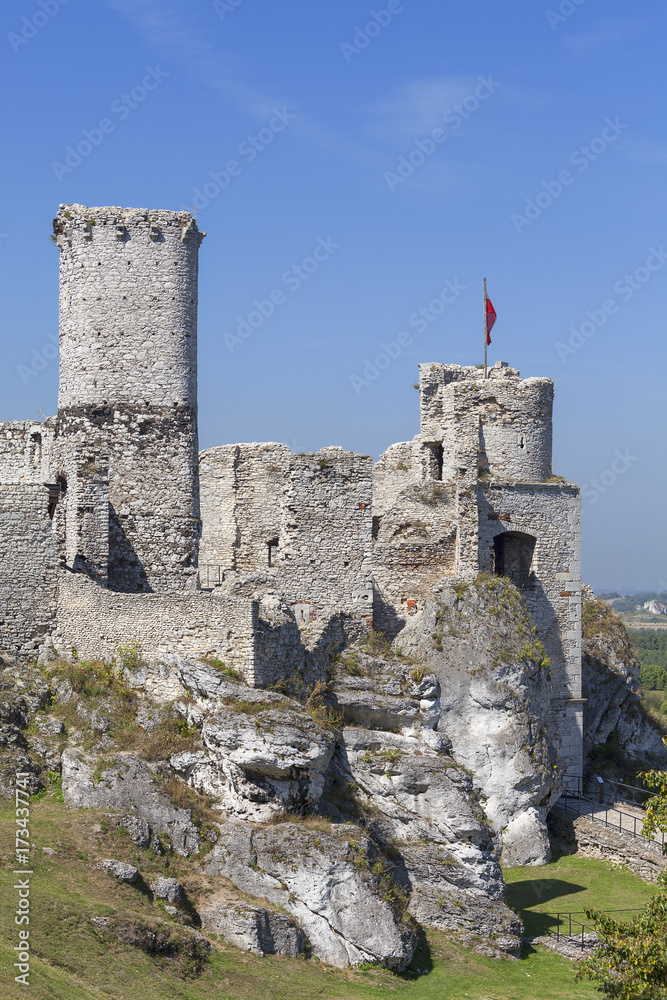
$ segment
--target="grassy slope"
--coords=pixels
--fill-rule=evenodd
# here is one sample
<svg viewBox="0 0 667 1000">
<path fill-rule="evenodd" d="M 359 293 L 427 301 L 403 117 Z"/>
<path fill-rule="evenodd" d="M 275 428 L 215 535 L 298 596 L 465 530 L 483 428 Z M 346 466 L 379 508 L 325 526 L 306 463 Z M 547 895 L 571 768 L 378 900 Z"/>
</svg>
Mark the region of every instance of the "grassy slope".
<svg viewBox="0 0 667 1000">
<path fill-rule="evenodd" d="M 96 859 L 109 856 L 136 863 L 147 881 L 166 868 L 166 862 L 134 847 L 124 835 L 102 833 L 96 828 L 102 815 L 94 811 L 72 811 L 48 795 L 32 805 L 31 828 L 34 846 L 31 935 L 34 948 L 30 992 L 32 1000 L 91 1000 L 98 997 L 149 1000 L 229 998 L 275 1000 L 386 1000 L 390 996 L 412 1000 L 552 1000 L 591 998 L 597 994 L 590 983 L 575 983 L 573 965 L 544 949 L 527 949 L 524 960 L 499 962 L 482 958 L 451 943 L 444 935 L 429 935 L 429 953 L 419 952 L 411 972 L 400 978 L 381 970 L 356 971 L 332 969 L 315 961 L 303 962 L 276 957 L 256 958 L 222 945 L 199 979 L 176 979 L 166 959 L 161 963 L 131 947 L 99 940 L 90 923 L 90 917 L 122 913 L 132 916 L 167 917 L 145 892 L 121 883 L 95 868 Z M 653 890 L 628 873 L 616 869 L 610 878 L 608 864 L 566 857 L 548 868 L 508 870 L 510 902 L 517 908 L 578 909 L 586 903 L 608 907 L 642 905 Z M 19 996 L 13 980 L 11 947 L 15 940 L 13 921 L 14 900 L 11 843 L 14 815 L 10 803 L 0 805 L 0 898 L 0 998 Z M 206 884 L 190 862 L 172 856 L 165 871 L 181 879 L 194 903 Z M 44 855 L 41 848 L 49 845 L 59 852 L 55 857 Z M 413 970 L 428 970 L 427 976 Z"/>
</svg>

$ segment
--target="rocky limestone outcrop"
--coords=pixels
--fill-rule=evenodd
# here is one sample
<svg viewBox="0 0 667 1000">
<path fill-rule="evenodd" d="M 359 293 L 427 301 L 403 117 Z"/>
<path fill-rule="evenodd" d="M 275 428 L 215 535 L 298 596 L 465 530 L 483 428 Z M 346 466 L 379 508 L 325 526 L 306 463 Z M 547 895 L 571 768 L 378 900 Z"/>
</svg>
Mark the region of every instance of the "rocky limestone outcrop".
<svg viewBox="0 0 667 1000">
<path fill-rule="evenodd" d="M 266 906 L 256 905 L 240 900 L 227 889 L 222 889 L 207 899 L 200 911 L 203 929 L 221 936 L 229 944 L 256 955 L 277 954 L 295 958 L 309 953 L 310 949 L 305 934 L 292 917 Z"/>
<path fill-rule="evenodd" d="M 471 776 L 452 759 L 437 734 L 425 729 L 417 737 L 347 726 L 341 733 L 328 778 L 329 783 L 319 807 L 320 811 L 341 819 L 346 811 L 336 790 L 353 789 L 356 803 L 368 810 L 373 837 L 392 861 L 393 877 L 404 890 L 408 903 L 408 912 L 422 925 L 456 931 L 460 939 L 487 955 L 515 954 L 520 946 L 521 925 L 516 915 L 503 904 L 504 884 L 485 816 L 476 800 Z"/>
<path fill-rule="evenodd" d="M 488 578 L 469 585 L 446 582 L 430 597 L 421 613 L 412 617 L 392 644 L 436 676 L 440 684 L 440 716 L 436 732 L 451 744 L 451 756 L 472 773 L 473 783 L 493 832 L 502 844 L 502 860 L 505 865 L 542 864 L 549 860 L 550 850 L 545 817 L 561 791 L 553 751 L 546 732 L 550 698 L 549 665 L 518 591 L 506 578 Z"/>
<path fill-rule="evenodd" d="M 174 850 L 185 857 L 199 851 L 200 836 L 189 809 L 177 808 L 158 787 L 164 773 L 140 760 L 135 754 L 119 753 L 113 761 L 96 761 L 73 749 L 67 749 L 62 756 L 62 784 L 64 800 L 67 805 L 77 808 L 95 808 L 129 810 L 140 819 L 144 819 L 155 832 L 167 834 Z"/>
<path fill-rule="evenodd" d="M 279 906 L 293 917 L 304 931 L 314 955 L 334 965 L 358 964 L 362 962 L 379 962 L 389 968 L 401 970 L 409 964 L 416 946 L 416 934 L 400 915 L 405 906 L 385 870 L 386 866 L 375 844 L 359 828 L 349 824 L 323 824 L 321 829 L 313 829 L 302 823 L 287 823 L 256 829 L 246 822 L 230 819 L 221 826 L 220 836 L 206 867 L 207 874 L 224 876 L 245 892 Z"/>
<path fill-rule="evenodd" d="M 584 707 L 584 751 L 589 756 L 593 748 L 606 742 L 616 732 L 619 747 L 631 758 L 648 767 L 667 768 L 667 750 L 662 739 L 664 733 L 642 710 L 639 689 L 639 667 L 628 631 L 621 618 L 602 601 L 595 598 L 590 588 L 585 588 L 582 615 L 582 693 L 586 701 Z"/>
<path fill-rule="evenodd" d="M 21 668 L 9 665 L 0 673 L 0 796 L 13 798 L 16 786 L 16 774 L 20 772 L 26 776 L 27 789 L 32 795 L 42 787 L 41 772 L 45 762 L 49 766 L 57 765 L 59 754 L 51 749 L 48 743 L 25 733 L 33 717 L 46 706 L 49 695 L 49 687 L 37 669 L 30 667 Z"/>
<path fill-rule="evenodd" d="M 276 691 L 253 690 L 234 680 L 216 664 L 182 660 L 125 666 L 122 675 L 95 664 L 87 681 L 85 664 L 50 668 L 57 715 L 24 716 L 41 720 L 36 732 L 50 745 L 69 744 L 62 754 L 63 793 L 68 806 L 106 809 L 106 824 L 125 829 L 136 845 L 164 851 L 165 834 L 174 850 L 186 857 L 199 853 L 203 837 L 215 845 L 205 864 L 214 892 L 202 904 L 203 925 L 241 948 L 264 954 L 315 955 L 338 966 L 370 961 L 400 970 L 410 963 L 416 941 L 414 921 L 454 932 L 486 954 L 512 954 L 519 946 L 520 923 L 502 902 L 503 884 L 492 837 L 470 774 L 451 756 L 451 740 L 437 730 L 441 715 L 440 680 L 413 660 L 388 651 L 388 644 L 372 638 L 355 646 L 335 668 L 341 674 L 333 685 L 319 685 L 305 705 Z M 199 818 L 173 802 L 183 802 L 181 780 L 208 798 L 198 802 Z M 130 720 L 135 723 L 132 751 L 122 749 Z M 191 746 L 162 758 L 155 756 L 178 744 Z"/>
<path fill-rule="evenodd" d="M 324 784 L 324 775 L 332 755 L 335 743 L 333 735 L 317 723 L 296 704 L 292 705 L 286 700 L 277 706 L 267 705 L 257 712 L 256 703 L 235 702 L 218 710 L 203 723 L 202 739 L 224 776 L 224 792 L 218 801 L 219 807 L 260 822 L 283 810 L 297 810 L 312 807 L 320 798 Z M 244 706 L 254 706 L 251 715 L 244 711 Z"/>
</svg>

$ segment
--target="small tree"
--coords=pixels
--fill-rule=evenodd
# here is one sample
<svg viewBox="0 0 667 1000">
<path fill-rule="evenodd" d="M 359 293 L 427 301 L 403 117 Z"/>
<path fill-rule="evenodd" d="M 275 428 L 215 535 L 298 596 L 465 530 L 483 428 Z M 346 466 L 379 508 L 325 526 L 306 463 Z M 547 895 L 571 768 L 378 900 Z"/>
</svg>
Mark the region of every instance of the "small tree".
<svg viewBox="0 0 667 1000">
<path fill-rule="evenodd" d="M 661 888 L 638 916 L 628 923 L 622 923 L 599 911 L 586 909 L 587 916 L 594 922 L 600 943 L 591 957 L 582 964 L 576 978 L 587 976 L 596 981 L 604 995 L 615 1000 L 665 1000 L 667 996 L 667 893 L 665 889 L 667 882 L 664 871 L 659 880 Z M 640 775 L 649 789 L 657 794 L 646 804 L 646 815 L 641 834 L 649 839 L 657 832 L 667 832 L 667 772 L 649 771 Z M 667 737 L 662 740 L 667 744 Z"/>
<path fill-rule="evenodd" d="M 641 913 L 628 923 L 622 923 L 596 910 L 586 909 L 587 915 L 593 922 L 597 931 L 600 943 L 591 957 L 582 964 L 576 978 L 588 977 L 596 981 L 601 992 L 607 997 L 616 1000 L 664 1000 L 667 995 L 667 892 L 661 890 L 652 898 Z"/>
</svg>

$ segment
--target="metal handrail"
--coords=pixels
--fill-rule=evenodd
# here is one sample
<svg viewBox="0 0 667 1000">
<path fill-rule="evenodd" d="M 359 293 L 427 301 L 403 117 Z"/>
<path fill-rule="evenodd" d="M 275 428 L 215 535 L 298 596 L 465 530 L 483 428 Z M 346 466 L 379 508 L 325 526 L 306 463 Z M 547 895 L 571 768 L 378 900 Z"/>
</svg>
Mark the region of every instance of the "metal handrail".
<svg viewBox="0 0 667 1000">
<path fill-rule="evenodd" d="M 612 807 L 604 806 L 604 820 L 602 816 L 602 806 L 596 809 L 597 804 L 593 800 L 587 799 L 579 792 L 564 790 L 562 798 L 566 810 L 576 812 L 579 816 L 583 814 L 613 829 L 617 829 L 621 833 L 626 833 L 644 840 L 648 844 L 661 849 L 665 854 L 665 832 L 660 832 L 660 841 L 657 836 L 650 838 L 645 838 L 642 833 L 637 831 L 637 817 Z M 582 813 L 581 805 L 582 801 L 590 803 L 591 809 Z M 623 817 L 632 820 L 632 829 L 623 826 Z M 573 798 L 578 804 L 577 809 L 570 809 L 568 801 Z M 617 825 L 609 821 L 610 814 L 619 817 Z M 644 822 L 640 821 L 642 827 Z"/>
<path fill-rule="evenodd" d="M 203 589 L 211 589 L 220 585 L 224 581 L 225 569 L 223 566 L 214 564 L 200 564 L 198 568 L 200 580 L 200 584 Z"/>
<path fill-rule="evenodd" d="M 538 914 L 542 917 L 541 923 L 542 937 L 546 934 L 554 936 L 554 931 L 547 924 L 547 920 L 556 921 L 556 928 L 555 935 L 558 942 L 561 937 L 573 938 L 572 925 L 581 927 L 581 945 L 583 949 L 585 944 L 584 937 L 586 932 L 595 933 L 595 927 L 589 923 L 584 923 L 574 918 L 574 914 L 585 913 L 585 911 L 572 911 L 570 912 L 559 912 L 555 914 L 543 913 Z M 602 910 L 600 912 L 606 915 L 617 913 L 633 913 L 642 912 L 642 908 L 628 908 L 624 909 Z M 564 923 L 567 918 L 568 928 L 568 933 L 561 932 L 561 917 Z M 579 931 L 576 931 L 576 935 L 579 936 Z"/>
</svg>

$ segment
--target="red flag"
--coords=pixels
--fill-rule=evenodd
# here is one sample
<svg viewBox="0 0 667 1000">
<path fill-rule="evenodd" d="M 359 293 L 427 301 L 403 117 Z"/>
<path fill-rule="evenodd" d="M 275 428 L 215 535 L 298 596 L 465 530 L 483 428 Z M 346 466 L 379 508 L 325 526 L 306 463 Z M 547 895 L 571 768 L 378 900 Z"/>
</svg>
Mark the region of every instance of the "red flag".
<svg viewBox="0 0 667 1000">
<path fill-rule="evenodd" d="M 490 299 L 486 298 L 486 344 L 489 345 L 492 343 L 490 335 L 491 330 L 496 321 L 497 315 Z"/>
</svg>

